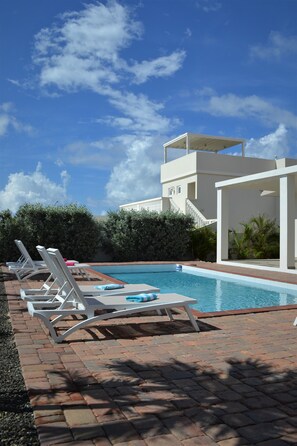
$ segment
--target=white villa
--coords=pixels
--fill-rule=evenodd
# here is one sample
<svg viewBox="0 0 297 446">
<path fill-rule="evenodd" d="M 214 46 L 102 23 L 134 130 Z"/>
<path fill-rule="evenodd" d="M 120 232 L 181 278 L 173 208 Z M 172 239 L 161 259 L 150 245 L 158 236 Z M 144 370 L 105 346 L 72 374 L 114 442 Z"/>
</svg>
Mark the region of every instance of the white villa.
<svg viewBox="0 0 297 446">
<path fill-rule="evenodd" d="M 121 205 L 120 209 L 131 210 L 139 210 L 144 209 L 158 211 L 172 210 L 193 215 L 197 227 L 209 225 L 217 226 L 218 243 L 217 250 L 217 261 L 221 263 L 228 259 L 228 229 L 240 229 L 240 223 L 248 220 L 253 216 L 264 214 L 270 218 L 275 218 L 280 225 L 281 234 L 280 239 L 280 269 L 285 270 L 294 266 L 296 248 L 295 244 L 295 225 L 296 213 L 295 184 L 297 173 L 297 160 L 285 158 L 281 159 L 269 159 L 245 157 L 245 143 L 243 139 L 210 136 L 199 134 L 186 133 L 164 144 L 164 162 L 161 166 L 162 197 Z M 168 162 L 169 149 L 177 151 L 183 150 L 186 154 Z M 237 146 L 239 154 L 235 155 L 221 153 L 226 150 Z M 286 187 L 284 182 L 286 178 Z"/>
</svg>

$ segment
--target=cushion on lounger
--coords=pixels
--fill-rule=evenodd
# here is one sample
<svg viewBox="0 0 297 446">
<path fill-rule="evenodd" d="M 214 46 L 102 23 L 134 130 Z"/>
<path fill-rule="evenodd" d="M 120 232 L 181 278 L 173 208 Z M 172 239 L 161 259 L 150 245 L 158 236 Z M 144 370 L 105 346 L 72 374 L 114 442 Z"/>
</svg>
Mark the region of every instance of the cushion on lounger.
<svg viewBox="0 0 297 446">
<path fill-rule="evenodd" d="M 126 299 L 127 300 L 131 302 L 147 302 L 152 301 L 158 299 L 158 298 L 157 294 L 153 293 L 142 293 L 137 295 L 131 296 L 127 296 Z"/>
<path fill-rule="evenodd" d="M 101 285 L 95 286 L 96 289 L 103 290 L 112 290 L 117 289 L 124 288 L 124 285 L 120 284 L 110 283 L 111 284 Z"/>
</svg>

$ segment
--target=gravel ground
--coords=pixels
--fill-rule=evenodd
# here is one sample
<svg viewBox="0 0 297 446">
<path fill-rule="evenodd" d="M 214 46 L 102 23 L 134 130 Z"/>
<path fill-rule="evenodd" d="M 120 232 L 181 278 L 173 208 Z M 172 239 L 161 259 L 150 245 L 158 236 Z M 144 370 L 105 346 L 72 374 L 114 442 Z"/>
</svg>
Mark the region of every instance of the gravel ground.
<svg viewBox="0 0 297 446">
<path fill-rule="evenodd" d="M 39 446 L 39 442 L 32 412 L 21 371 L 18 353 L 15 344 L 11 324 L 8 313 L 8 307 L 3 280 L 3 276 L 0 269 L 0 372 L 0 446 Z"/>
</svg>

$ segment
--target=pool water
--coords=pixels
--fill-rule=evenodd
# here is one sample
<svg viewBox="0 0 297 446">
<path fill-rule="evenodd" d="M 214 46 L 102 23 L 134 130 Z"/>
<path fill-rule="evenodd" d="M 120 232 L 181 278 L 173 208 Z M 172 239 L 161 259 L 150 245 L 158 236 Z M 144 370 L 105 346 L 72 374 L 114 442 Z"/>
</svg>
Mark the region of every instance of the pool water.
<svg viewBox="0 0 297 446">
<path fill-rule="evenodd" d="M 247 281 L 241 281 L 237 278 L 230 280 L 223 276 L 213 277 L 208 277 L 182 272 L 173 271 L 123 272 L 103 272 L 106 274 L 127 283 L 146 283 L 159 288 L 162 293 L 174 292 L 197 299 L 197 304 L 193 305 L 193 308 L 203 312 L 207 312 L 253 308 L 258 308 L 276 306 L 293 304 L 297 304 L 297 287 L 292 286 L 279 288 L 275 286 L 268 281 L 264 281 L 264 286 L 251 280 Z"/>
</svg>

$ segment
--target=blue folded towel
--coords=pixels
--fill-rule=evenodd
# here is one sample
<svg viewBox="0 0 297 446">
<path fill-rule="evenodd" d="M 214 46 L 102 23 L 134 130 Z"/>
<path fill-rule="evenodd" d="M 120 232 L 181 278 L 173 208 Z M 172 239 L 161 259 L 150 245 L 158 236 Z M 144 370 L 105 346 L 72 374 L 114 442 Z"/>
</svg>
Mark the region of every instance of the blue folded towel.
<svg viewBox="0 0 297 446">
<path fill-rule="evenodd" d="M 131 296 L 127 296 L 126 299 L 127 300 L 131 302 L 147 302 L 152 301 L 158 299 L 158 298 L 157 294 L 153 293 L 142 293 L 137 295 Z"/>
<path fill-rule="evenodd" d="M 109 284 L 95 286 L 96 289 L 103 290 L 112 290 L 117 289 L 124 288 L 124 285 L 120 284 L 113 283 L 109 283 Z"/>
</svg>

